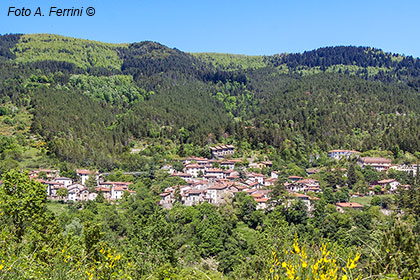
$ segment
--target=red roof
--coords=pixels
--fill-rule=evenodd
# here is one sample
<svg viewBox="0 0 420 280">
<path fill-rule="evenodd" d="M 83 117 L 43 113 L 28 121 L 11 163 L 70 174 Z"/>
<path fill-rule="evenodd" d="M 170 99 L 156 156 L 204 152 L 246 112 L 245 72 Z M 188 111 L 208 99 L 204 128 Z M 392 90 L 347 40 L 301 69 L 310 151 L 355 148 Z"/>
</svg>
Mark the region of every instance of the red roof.
<svg viewBox="0 0 420 280">
<path fill-rule="evenodd" d="M 174 173 L 170 176 L 186 177 L 192 177 L 192 175 L 191 174 L 181 173 Z"/>
<path fill-rule="evenodd" d="M 353 150 L 342 150 L 338 149 L 336 150 L 331 150 L 327 153 L 333 153 L 342 152 L 353 153 L 357 153 L 359 154 L 360 152 Z"/>
<path fill-rule="evenodd" d="M 164 193 L 159 194 L 159 196 L 164 197 L 168 196 L 169 195 L 171 194 L 169 193 L 164 192 Z"/>
<path fill-rule="evenodd" d="M 208 173 L 224 173 L 224 170 L 220 169 L 219 169 L 213 168 L 215 169 L 209 169 L 205 172 Z"/>
<path fill-rule="evenodd" d="M 303 179 L 303 177 L 297 176 L 292 175 L 294 176 L 289 176 L 288 179 Z"/>
<path fill-rule="evenodd" d="M 317 183 L 318 181 L 318 180 L 307 178 L 308 179 L 303 179 L 296 182 L 296 183 L 305 184 Z"/>
<path fill-rule="evenodd" d="M 378 163 L 387 164 L 391 164 L 391 160 L 389 159 L 384 158 L 370 157 L 363 157 L 359 159 L 361 160 L 360 161 L 364 163 L 371 163 L 371 164 L 375 163 L 380 164 Z"/>
<path fill-rule="evenodd" d="M 393 179 L 386 179 L 384 180 L 378 181 L 378 184 L 388 184 L 393 182 L 397 180 Z"/>
<path fill-rule="evenodd" d="M 201 166 L 197 164 L 189 164 L 184 167 L 186 168 L 188 169 L 189 168 L 200 168 Z"/>
<path fill-rule="evenodd" d="M 311 198 L 307 195 L 302 194 L 298 193 L 294 193 L 295 196 L 299 198 L 306 198 L 310 199 Z"/>
<path fill-rule="evenodd" d="M 358 203 L 336 203 L 336 206 L 347 208 L 364 208 L 364 206 Z"/>
<path fill-rule="evenodd" d="M 267 198 L 254 198 L 257 203 L 265 203 L 270 199 Z"/>
</svg>

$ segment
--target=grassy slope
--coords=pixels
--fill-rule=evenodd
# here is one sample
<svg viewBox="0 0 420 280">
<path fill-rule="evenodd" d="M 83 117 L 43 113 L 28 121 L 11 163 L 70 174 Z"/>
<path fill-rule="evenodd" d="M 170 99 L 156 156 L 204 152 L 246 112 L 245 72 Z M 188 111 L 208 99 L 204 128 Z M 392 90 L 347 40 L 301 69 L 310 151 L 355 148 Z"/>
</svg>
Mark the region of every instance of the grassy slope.
<svg viewBox="0 0 420 280">
<path fill-rule="evenodd" d="M 231 54 L 215 53 L 192 53 L 190 54 L 198 58 L 204 62 L 210 63 L 216 66 L 223 68 L 228 68 L 233 70 L 240 67 L 243 69 L 249 69 L 249 68 L 253 69 L 265 67 L 266 65 L 263 59 L 263 56 L 252 56 Z"/>
<path fill-rule="evenodd" d="M 354 197 L 350 198 L 349 202 L 354 203 L 358 203 L 365 206 L 370 206 L 370 203 L 372 199 L 374 196 L 365 196 L 363 197 Z M 393 195 L 381 195 L 378 197 L 393 197 Z"/>
<path fill-rule="evenodd" d="M 25 63 L 46 60 L 50 60 L 63 61 L 76 64 L 80 68 L 86 69 L 90 67 L 108 67 L 116 69 L 120 69 L 123 61 L 117 56 L 116 48 L 123 48 L 128 46 L 128 44 L 112 44 L 104 43 L 49 34 L 28 34 L 21 37 L 20 41 L 12 51 L 16 56 L 16 61 Z"/>
</svg>

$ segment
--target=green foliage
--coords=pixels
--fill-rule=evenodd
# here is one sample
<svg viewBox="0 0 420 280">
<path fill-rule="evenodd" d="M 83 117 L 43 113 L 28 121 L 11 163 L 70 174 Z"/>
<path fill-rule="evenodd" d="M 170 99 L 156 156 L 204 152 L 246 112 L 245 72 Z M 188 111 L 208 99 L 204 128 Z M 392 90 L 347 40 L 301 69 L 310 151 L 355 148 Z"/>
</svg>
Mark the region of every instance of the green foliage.
<svg viewBox="0 0 420 280">
<path fill-rule="evenodd" d="M 383 236 L 379 252 L 373 256 L 372 265 L 373 274 L 379 274 L 384 276 L 390 274 L 390 275 L 395 274 L 401 279 L 416 279 L 420 277 L 420 260 L 418 257 L 420 253 L 420 250 L 418 242 L 418 235 L 412 232 L 410 226 L 398 220 Z"/>
<path fill-rule="evenodd" d="M 46 211 L 46 191 L 44 186 L 40 183 L 29 179 L 28 175 L 17 170 L 11 170 L 3 175 L 3 183 L 0 187 L 0 203 L 1 213 L 5 218 L 6 224 L 10 226 L 17 239 L 21 239 L 27 229 L 32 226 L 33 223 L 39 222 L 42 218 Z"/>
<path fill-rule="evenodd" d="M 47 60 L 62 61 L 73 63 L 77 66 L 85 70 L 89 68 L 98 67 L 120 69 L 123 61 L 118 57 L 117 48 L 127 47 L 124 45 L 116 45 L 90 41 L 48 34 L 34 34 L 32 35 L 24 35 L 20 37 L 20 42 L 11 50 L 16 56 L 16 61 L 23 63 Z"/>
<path fill-rule="evenodd" d="M 135 102 L 141 102 L 147 97 L 153 94 L 153 92 L 148 93 L 135 85 L 132 76 L 119 75 L 107 77 L 100 77 L 84 75 L 74 75 L 70 77 L 69 84 L 70 85 L 83 91 L 84 94 L 95 99 L 120 106 L 126 106 Z"/>
<path fill-rule="evenodd" d="M 61 198 L 67 197 L 68 193 L 68 189 L 66 188 L 59 188 L 57 191 L 57 196 Z"/>
<path fill-rule="evenodd" d="M 223 68 L 228 70 L 251 69 L 266 67 L 267 66 L 263 59 L 263 57 L 259 56 L 233 55 L 235 54 L 208 53 L 192 53 L 192 55 L 198 58 L 204 62 L 212 64 L 217 67 Z"/>
</svg>

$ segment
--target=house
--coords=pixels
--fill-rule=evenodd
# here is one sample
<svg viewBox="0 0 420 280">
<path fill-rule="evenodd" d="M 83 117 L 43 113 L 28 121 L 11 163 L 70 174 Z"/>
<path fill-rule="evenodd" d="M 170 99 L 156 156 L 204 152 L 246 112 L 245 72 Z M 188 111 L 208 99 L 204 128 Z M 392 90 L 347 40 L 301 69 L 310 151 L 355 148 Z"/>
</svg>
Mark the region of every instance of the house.
<svg viewBox="0 0 420 280">
<path fill-rule="evenodd" d="M 67 188 L 69 186 L 73 183 L 72 179 L 64 177 L 57 177 L 55 180 L 55 182 L 63 184 L 63 186 Z"/>
<path fill-rule="evenodd" d="M 416 176 L 417 172 L 417 164 L 410 164 L 408 165 L 395 165 L 390 167 L 390 169 L 394 169 L 394 170 L 406 172 L 414 176 Z"/>
<path fill-rule="evenodd" d="M 328 157 L 333 158 L 337 160 L 339 160 L 345 157 L 347 159 L 348 159 L 353 156 L 356 157 L 358 157 L 360 153 L 360 152 L 352 150 L 332 150 L 328 152 Z"/>
<path fill-rule="evenodd" d="M 277 179 L 279 177 L 280 173 L 279 171 L 272 171 L 271 174 L 271 178 Z"/>
<path fill-rule="evenodd" d="M 315 200 L 317 198 L 311 198 L 310 196 L 298 193 L 294 193 L 293 196 L 302 201 L 305 205 L 308 211 L 311 212 L 313 210 L 313 206 L 311 201 Z"/>
<path fill-rule="evenodd" d="M 122 198 L 124 191 L 128 191 L 128 188 L 124 186 L 113 186 L 111 189 L 111 199 L 113 200 L 117 200 L 122 199 Z"/>
<path fill-rule="evenodd" d="M 172 202 L 172 197 L 171 193 L 167 192 L 164 192 L 159 195 L 161 199 L 159 203 L 166 208 L 169 208 L 171 206 Z"/>
<path fill-rule="evenodd" d="M 320 192 L 321 190 L 319 187 L 319 181 L 314 179 L 308 178 L 307 179 L 303 179 L 295 182 L 294 184 L 298 186 L 298 190 L 306 193 L 309 192 Z"/>
<path fill-rule="evenodd" d="M 79 195 L 79 200 L 82 201 L 88 201 L 89 199 L 89 195 L 90 193 L 88 189 L 87 188 L 83 188 L 85 189 L 80 190 Z"/>
<path fill-rule="evenodd" d="M 306 172 L 308 176 L 316 174 L 320 172 L 322 170 L 315 168 L 310 168 L 306 169 Z"/>
<path fill-rule="evenodd" d="M 227 185 L 223 184 L 215 184 L 214 186 L 210 187 L 206 190 L 206 200 L 213 204 L 219 205 L 224 202 L 223 195 L 223 194 L 227 193 L 228 187 Z"/>
<path fill-rule="evenodd" d="M 389 191 L 391 192 L 393 192 L 397 191 L 398 187 L 401 184 L 395 179 L 387 179 L 379 181 L 376 183 L 384 189 L 387 189 L 388 185 L 389 187 Z"/>
<path fill-rule="evenodd" d="M 256 168 L 262 169 L 263 168 L 268 168 L 272 167 L 272 162 L 270 161 L 261 161 L 263 162 L 259 162 L 256 164 Z"/>
<path fill-rule="evenodd" d="M 357 163 L 363 168 L 367 166 L 370 166 L 374 168 L 377 172 L 388 170 L 391 166 L 391 160 L 389 159 L 377 157 L 363 157 L 359 159 Z"/>
<path fill-rule="evenodd" d="M 364 206 L 358 203 L 351 203 L 345 202 L 347 203 L 336 203 L 336 207 L 337 211 L 338 211 L 342 213 L 344 212 L 344 209 L 353 209 L 360 210 L 364 208 Z"/>
<path fill-rule="evenodd" d="M 264 180 L 264 184 L 266 187 L 273 186 L 274 186 L 278 179 L 274 178 L 271 178 Z"/>
<path fill-rule="evenodd" d="M 111 192 L 110 188 L 106 187 L 96 187 L 95 190 L 97 193 L 102 193 L 105 199 L 106 200 L 110 200 L 111 198 Z"/>
<path fill-rule="evenodd" d="M 34 179 L 37 181 L 41 183 L 46 186 L 47 196 L 51 196 L 50 197 L 54 196 L 56 189 L 65 187 L 64 186 L 63 183 L 60 183 L 52 181 L 47 181 L 40 179 Z"/>
<path fill-rule="evenodd" d="M 234 154 L 234 149 L 236 148 L 232 145 L 222 145 L 218 146 L 210 147 L 210 149 L 211 153 L 214 158 L 221 158 Z"/>
<path fill-rule="evenodd" d="M 262 183 L 261 185 L 258 181 L 255 181 L 247 180 L 246 183 L 249 187 L 249 188 L 254 189 L 260 189 L 262 187 Z"/>
<path fill-rule="evenodd" d="M 85 189 L 85 187 L 83 185 L 79 184 L 74 184 L 69 186 L 68 187 L 68 193 L 67 200 L 72 201 L 79 201 L 80 199 L 80 194 L 81 190 Z"/>
<path fill-rule="evenodd" d="M 99 173 L 96 171 L 92 171 L 92 172 L 88 170 L 82 169 L 84 170 L 77 170 L 77 176 L 81 178 L 80 179 L 81 184 L 85 186 L 86 185 L 86 181 L 88 180 L 90 175 L 95 175 L 95 180 L 98 181 L 99 179 Z"/>
<path fill-rule="evenodd" d="M 200 166 L 199 164 L 195 163 L 190 163 L 185 166 L 184 170 L 186 174 L 190 174 L 193 178 L 199 177 L 200 170 L 202 175 L 204 171 L 204 166 Z"/>
<path fill-rule="evenodd" d="M 196 205 L 204 201 L 203 192 L 206 192 L 202 190 L 190 190 L 185 193 L 185 199 L 184 203 L 187 207 L 188 206 Z"/>
<path fill-rule="evenodd" d="M 227 161 L 219 161 L 220 166 L 223 168 L 230 169 L 234 169 L 235 165 L 235 162 L 230 160 L 225 160 Z"/>
<path fill-rule="evenodd" d="M 261 210 L 259 209 L 263 210 L 267 208 L 268 206 L 268 202 L 269 198 L 255 198 L 253 199 L 257 202 L 256 209 L 257 210 Z"/>
<path fill-rule="evenodd" d="M 250 180 L 256 182 L 257 182 L 261 185 L 265 184 L 264 183 L 265 176 L 263 174 L 252 172 L 247 172 L 246 175 L 249 179 Z"/>
<path fill-rule="evenodd" d="M 225 174 L 224 170 L 215 168 L 211 169 L 209 169 L 205 171 L 206 175 L 205 173 L 206 177 L 208 175 L 212 175 L 218 179 L 222 179 L 225 178 Z"/>
<path fill-rule="evenodd" d="M 294 182 L 295 182 L 299 180 L 303 179 L 303 177 L 297 176 L 290 176 L 288 177 L 289 181 Z"/>
<path fill-rule="evenodd" d="M 171 175 L 172 176 L 181 177 L 179 178 L 186 180 L 184 181 L 188 181 L 192 180 L 192 175 L 190 174 L 184 173 L 180 173 L 176 172 Z"/>
<path fill-rule="evenodd" d="M 162 166 L 161 170 L 168 172 L 169 174 L 173 174 L 175 171 L 175 170 L 172 165 L 165 165 L 163 166 Z"/>
<path fill-rule="evenodd" d="M 59 170 L 47 169 L 41 169 L 40 167 L 40 169 L 29 172 L 30 179 L 31 178 L 38 178 L 40 172 L 42 172 L 46 174 L 47 179 L 51 179 L 49 180 L 56 178 L 59 174 Z"/>
</svg>

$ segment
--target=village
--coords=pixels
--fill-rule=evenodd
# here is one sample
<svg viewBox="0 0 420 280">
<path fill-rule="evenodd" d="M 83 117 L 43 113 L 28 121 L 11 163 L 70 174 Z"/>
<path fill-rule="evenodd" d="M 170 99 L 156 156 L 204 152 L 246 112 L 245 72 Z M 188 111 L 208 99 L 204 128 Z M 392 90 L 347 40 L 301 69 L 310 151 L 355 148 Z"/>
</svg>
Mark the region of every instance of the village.
<svg viewBox="0 0 420 280">
<path fill-rule="evenodd" d="M 279 171 L 271 171 L 271 176 L 267 176 L 247 169 L 254 169 L 271 168 L 272 161 L 251 162 L 247 168 L 242 166 L 237 168 L 238 163 L 242 163 L 242 159 L 225 159 L 235 153 L 233 145 L 225 146 L 211 147 L 213 159 L 209 159 L 197 157 L 188 157 L 183 159 L 184 172 L 177 172 L 171 167 L 166 167 L 171 175 L 184 179 L 188 184 L 170 187 L 160 194 L 160 205 L 169 209 L 177 199 L 187 206 L 195 205 L 206 201 L 212 204 L 219 205 L 224 203 L 227 198 L 231 198 L 238 192 L 244 192 L 253 197 L 257 205 L 257 209 L 267 209 L 269 205 L 270 195 L 279 178 Z M 315 195 L 322 192 L 319 180 L 311 177 L 321 170 L 309 167 L 306 171 L 306 177 L 291 175 L 283 184 L 290 197 L 302 200 L 310 212 L 313 208 L 313 202 L 320 199 Z M 369 166 L 378 172 L 385 172 L 391 169 L 407 172 L 415 176 L 417 168 L 416 164 L 410 165 L 391 165 L 391 159 L 375 157 L 359 157 L 360 152 L 349 150 L 332 150 L 328 152 L 328 157 L 336 160 L 357 159 L 357 164 L 362 168 Z M 397 192 L 398 188 L 407 188 L 411 186 L 401 184 L 395 179 L 385 179 L 371 183 L 368 194 L 352 193 L 352 196 L 358 196 L 382 194 L 392 194 Z M 361 209 L 365 206 L 358 203 L 338 202 L 336 206 L 338 211 L 342 212 L 345 208 Z M 345 177 L 347 169 L 342 169 Z"/>
<path fill-rule="evenodd" d="M 168 172 L 170 177 L 177 177 L 183 180 L 185 184 L 168 187 L 160 195 L 159 204 L 164 208 L 171 208 L 177 200 L 186 206 L 191 206 L 206 202 L 216 205 L 222 204 L 239 192 L 244 192 L 255 200 L 257 209 L 265 209 L 269 207 L 270 194 L 278 183 L 280 171 L 272 171 L 268 176 L 251 170 L 272 169 L 272 161 L 266 161 L 250 162 L 247 167 L 243 166 L 242 159 L 232 158 L 236 148 L 232 145 L 218 145 L 210 148 L 212 158 L 196 157 L 186 157 L 182 159 L 183 169 L 179 171 L 175 170 L 172 165 L 166 165 L 161 168 L 162 171 Z M 101 174 L 97 171 L 82 169 L 77 170 L 77 180 L 60 176 L 59 170 L 47 169 L 39 169 L 28 172 L 31 178 L 45 185 L 48 199 L 54 201 L 73 202 L 95 200 L 100 193 L 105 200 L 110 202 L 119 200 L 126 196 L 133 195 L 137 192 L 129 188 L 132 182 L 105 181 L 106 174 Z M 313 202 L 320 199 L 316 196 L 322 192 L 319 180 L 313 177 L 321 170 L 318 168 L 307 168 L 305 176 L 290 175 L 282 184 L 287 192 L 289 198 L 301 200 L 310 212 L 313 208 Z M 375 157 L 360 157 L 358 151 L 346 150 L 332 150 L 328 152 L 328 157 L 337 161 L 341 160 L 356 159 L 358 165 L 362 168 L 369 166 L 378 172 L 386 172 L 391 169 L 406 172 L 415 176 L 417 171 L 417 165 L 392 165 L 391 159 Z M 399 188 L 409 189 L 410 185 L 403 185 L 395 179 L 390 178 L 373 182 L 369 187 L 369 192 L 364 194 L 353 192 L 351 196 L 373 196 L 377 194 L 392 194 L 397 192 Z M 344 208 L 361 209 L 365 206 L 358 203 L 336 202 L 337 210 L 342 212 Z M 344 167 L 341 171 L 347 177 L 347 171 Z"/>
<path fill-rule="evenodd" d="M 135 191 L 129 189 L 129 187 L 132 182 L 118 182 L 104 181 L 102 176 L 96 171 L 92 171 L 84 169 L 76 171 L 78 179 L 74 180 L 70 178 L 59 176 L 59 170 L 45 169 L 40 169 L 29 172 L 29 177 L 41 183 L 46 186 L 47 199 L 52 200 L 62 200 L 65 202 L 72 201 L 70 202 L 95 200 L 100 192 L 106 201 L 113 201 L 122 199 L 124 194 L 130 195 L 135 194 Z"/>
</svg>

